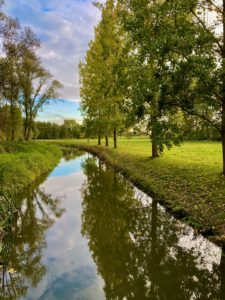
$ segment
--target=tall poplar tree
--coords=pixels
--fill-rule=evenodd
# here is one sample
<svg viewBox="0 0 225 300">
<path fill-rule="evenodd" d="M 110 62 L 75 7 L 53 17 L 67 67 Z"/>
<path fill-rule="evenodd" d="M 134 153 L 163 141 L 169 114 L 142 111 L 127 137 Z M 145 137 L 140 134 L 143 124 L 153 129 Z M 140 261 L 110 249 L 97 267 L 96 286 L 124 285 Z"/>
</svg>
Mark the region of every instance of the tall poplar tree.
<svg viewBox="0 0 225 300">
<path fill-rule="evenodd" d="M 125 89 L 124 79 L 126 72 L 126 60 L 127 50 L 125 46 L 125 37 L 124 32 L 119 22 L 118 13 L 118 8 L 115 0 L 107 0 L 104 6 L 98 3 L 94 4 L 101 10 L 102 16 L 101 20 L 95 30 L 95 38 L 90 44 L 89 50 L 86 56 L 85 63 L 80 65 L 81 89 L 82 106 L 84 113 L 89 117 L 89 122 L 92 120 L 96 125 L 99 136 L 104 134 L 106 137 L 106 146 L 107 144 L 107 136 L 112 133 L 114 138 L 114 147 L 117 148 L 117 131 L 123 122 L 122 105 L 124 98 L 124 87 Z"/>
<path fill-rule="evenodd" d="M 104 91 L 104 86 L 101 75 L 105 72 L 100 70 L 104 67 L 104 63 L 102 59 L 102 49 L 100 44 L 99 44 L 97 40 L 90 42 L 89 49 L 87 52 L 85 62 L 84 64 L 80 64 L 80 76 L 81 88 L 80 92 L 82 101 L 81 102 L 81 107 L 82 111 L 86 118 L 88 126 L 92 128 L 92 132 L 98 136 L 98 145 L 102 144 L 101 143 L 101 136 L 107 133 L 105 114 Z"/>
</svg>

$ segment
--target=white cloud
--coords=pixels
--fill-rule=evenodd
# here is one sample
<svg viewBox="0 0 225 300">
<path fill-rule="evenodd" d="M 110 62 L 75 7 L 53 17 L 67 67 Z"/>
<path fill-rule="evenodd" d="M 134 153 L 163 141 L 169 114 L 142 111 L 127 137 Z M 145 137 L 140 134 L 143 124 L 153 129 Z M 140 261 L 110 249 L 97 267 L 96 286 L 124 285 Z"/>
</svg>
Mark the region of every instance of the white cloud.
<svg viewBox="0 0 225 300">
<path fill-rule="evenodd" d="M 9 15 L 20 18 L 22 24 L 31 26 L 42 42 L 42 47 L 39 52 L 44 65 L 51 71 L 55 78 L 59 80 L 64 84 L 64 88 L 61 93 L 61 97 L 70 99 L 79 100 L 79 74 L 78 65 L 85 55 L 89 42 L 93 37 L 94 27 L 97 23 L 100 17 L 100 13 L 92 4 L 92 0 L 66 0 L 62 1 L 56 0 L 16 0 L 8 0 L 5 9 Z"/>
</svg>

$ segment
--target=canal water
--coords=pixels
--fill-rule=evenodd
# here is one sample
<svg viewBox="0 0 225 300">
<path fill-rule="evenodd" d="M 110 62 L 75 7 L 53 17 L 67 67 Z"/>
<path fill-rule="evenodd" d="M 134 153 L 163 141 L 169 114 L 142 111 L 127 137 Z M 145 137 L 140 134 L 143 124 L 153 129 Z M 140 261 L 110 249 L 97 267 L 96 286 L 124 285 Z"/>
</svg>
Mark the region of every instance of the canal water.
<svg viewBox="0 0 225 300">
<path fill-rule="evenodd" d="M 66 155 L 52 173 L 44 181 L 29 189 L 26 195 L 21 200 L 21 210 L 18 214 L 13 230 L 4 240 L 4 245 L 2 251 L 0 271 L 0 299 L 47 300 L 70 300 L 135 299 L 139 300 L 150 299 L 176 300 L 193 299 L 225 299 L 225 258 L 220 249 L 201 236 L 195 235 L 192 229 L 173 218 L 155 201 L 137 189 L 121 175 L 91 155 L 77 152 Z"/>
</svg>

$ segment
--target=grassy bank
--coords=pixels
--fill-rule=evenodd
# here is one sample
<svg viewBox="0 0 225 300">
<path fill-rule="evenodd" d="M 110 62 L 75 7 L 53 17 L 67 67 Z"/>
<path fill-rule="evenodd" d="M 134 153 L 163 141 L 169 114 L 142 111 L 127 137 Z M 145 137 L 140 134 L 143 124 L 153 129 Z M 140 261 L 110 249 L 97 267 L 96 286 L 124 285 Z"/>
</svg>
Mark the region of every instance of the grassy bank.
<svg viewBox="0 0 225 300">
<path fill-rule="evenodd" d="M 166 150 L 163 156 L 154 160 L 150 158 L 151 145 L 148 139 L 142 138 L 134 138 L 130 139 L 119 139 L 119 149 L 113 149 L 112 147 L 96 146 L 96 141 L 77 140 L 73 141 L 71 140 L 55 141 L 55 143 L 66 146 L 77 146 L 97 154 L 121 171 L 138 186 L 148 193 L 156 198 L 162 203 L 175 215 L 179 217 L 218 244 L 225 244 L 225 178 L 221 176 L 222 165 L 221 144 L 214 142 L 187 142 L 180 147 L 174 147 L 171 151 Z"/>
<path fill-rule="evenodd" d="M 21 191 L 25 187 L 32 183 L 38 177 L 52 169 L 57 163 L 62 154 L 60 149 L 53 145 L 41 144 L 34 142 L 6 142 L 4 143 L 0 143 L 0 186 L 4 191 L 8 191 L 17 193 Z"/>
<path fill-rule="evenodd" d="M 4 237 L 10 231 L 16 213 L 20 208 L 16 195 L 42 175 L 51 170 L 57 163 L 62 154 L 61 150 L 57 146 L 49 144 L 40 144 L 33 142 L 7 142 L 3 143 L 0 143 L 0 254 L 1 252 L 2 245 L 1 241 Z"/>
</svg>

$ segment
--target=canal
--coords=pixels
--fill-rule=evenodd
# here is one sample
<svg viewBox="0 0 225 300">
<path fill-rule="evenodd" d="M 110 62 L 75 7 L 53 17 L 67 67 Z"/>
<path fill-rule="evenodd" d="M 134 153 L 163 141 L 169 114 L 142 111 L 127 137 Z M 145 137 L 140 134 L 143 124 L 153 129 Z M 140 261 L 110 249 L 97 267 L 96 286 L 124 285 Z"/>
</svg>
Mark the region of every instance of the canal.
<svg viewBox="0 0 225 300">
<path fill-rule="evenodd" d="M 216 246 L 200 235 L 196 235 L 192 229 L 174 218 L 160 205 L 135 187 L 120 174 L 91 155 L 78 152 L 67 153 L 49 176 L 28 189 L 25 195 L 21 197 L 21 210 L 18 214 L 12 232 L 5 237 L 1 256 L 0 277 L 1 290 L 0 299 L 47 300 L 59 299 L 64 300 L 100 300 L 104 299 L 115 300 L 135 299 L 139 300 L 150 299 L 176 300 L 193 299 L 225 299 L 225 258 L 220 248 Z"/>
</svg>

